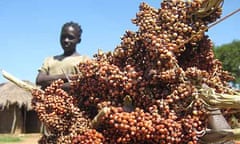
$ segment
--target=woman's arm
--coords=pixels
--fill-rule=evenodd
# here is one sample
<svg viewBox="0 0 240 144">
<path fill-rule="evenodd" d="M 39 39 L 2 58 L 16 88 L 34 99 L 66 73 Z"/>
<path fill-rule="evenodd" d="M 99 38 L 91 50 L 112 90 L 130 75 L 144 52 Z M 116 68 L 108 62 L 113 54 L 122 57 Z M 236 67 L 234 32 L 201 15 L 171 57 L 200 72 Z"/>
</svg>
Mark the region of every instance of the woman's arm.
<svg viewBox="0 0 240 144">
<path fill-rule="evenodd" d="M 62 79 L 66 84 L 68 81 L 65 75 L 64 74 L 56 75 L 49 75 L 43 72 L 39 72 L 36 79 L 36 84 L 41 86 L 42 89 L 46 88 L 48 86 L 54 81 L 60 79 Z"/>
</svg>

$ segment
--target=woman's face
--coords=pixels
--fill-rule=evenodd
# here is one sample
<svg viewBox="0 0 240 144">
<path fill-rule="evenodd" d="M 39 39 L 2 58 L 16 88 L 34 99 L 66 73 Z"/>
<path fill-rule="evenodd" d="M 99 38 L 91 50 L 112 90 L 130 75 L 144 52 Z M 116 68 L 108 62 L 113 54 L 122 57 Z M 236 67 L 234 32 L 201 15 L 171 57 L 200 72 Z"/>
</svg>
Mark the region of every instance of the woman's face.
<svg viewBox="0 0 240 144">
<path fill-rule="evenodd" d="M 60 40 L 61 45 L 64 51 L 64 53 L 71 53 L 75 52 L 77 43 L 79 43 L 80 42 L 79 31 L 72 26 L 66 26 L 68 27 L 64 27 L 62 30 Z"/>
</svg>

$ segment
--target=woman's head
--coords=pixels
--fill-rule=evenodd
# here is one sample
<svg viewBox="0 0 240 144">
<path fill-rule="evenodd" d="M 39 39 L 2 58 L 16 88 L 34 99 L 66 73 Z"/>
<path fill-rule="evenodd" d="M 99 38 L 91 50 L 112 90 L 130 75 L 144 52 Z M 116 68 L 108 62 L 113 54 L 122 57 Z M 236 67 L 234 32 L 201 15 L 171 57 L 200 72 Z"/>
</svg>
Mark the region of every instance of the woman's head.
<svg viewBox="0 0 240 144">
<path fill-rule="evenodd" d="M 78 23 L 72 22 L 68 22 L 64 24 L 61 31 L 60 42 L 62 47 L 64 51 L 64 53 L 66 53 L 70 54 L 76 51 L 76 45 L 81 42 L 81 37 L 82 31 L 81 27 Z"/>
</svg>

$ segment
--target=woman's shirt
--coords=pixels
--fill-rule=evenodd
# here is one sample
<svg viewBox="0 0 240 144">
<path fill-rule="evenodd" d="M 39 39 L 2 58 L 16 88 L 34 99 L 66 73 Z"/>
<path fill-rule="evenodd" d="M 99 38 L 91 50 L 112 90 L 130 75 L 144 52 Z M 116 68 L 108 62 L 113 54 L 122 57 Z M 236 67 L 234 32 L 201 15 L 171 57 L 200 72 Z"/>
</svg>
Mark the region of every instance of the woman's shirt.
<svg viewBox="0 0 240 144">
<path fill-rule="evenodd" d="M 41 72 L 43 72 L 49 75 L 52 75 L 63 74 L 63 72 L 67 74 L 75 74 L 79 72 L 77 66 L 80 62 L 85 62 L 90 59 L 86 56 L 70 56 L 66 57 L 59 55 L 61 56 L 53 56 L 45 58 L 45 59 L 41 67 L 38 71 Z"/>
</svg>

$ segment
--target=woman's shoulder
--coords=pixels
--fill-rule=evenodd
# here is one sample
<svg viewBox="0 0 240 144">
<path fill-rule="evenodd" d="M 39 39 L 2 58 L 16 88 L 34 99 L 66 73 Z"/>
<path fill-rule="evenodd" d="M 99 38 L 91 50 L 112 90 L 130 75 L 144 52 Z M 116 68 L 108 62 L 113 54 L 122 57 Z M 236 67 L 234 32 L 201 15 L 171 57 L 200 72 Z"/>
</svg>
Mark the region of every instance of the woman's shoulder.
<svg viewBox="0 0 240 144">
<path fill-rule="evenodd" d="M 55 56 L 48 56 L 44 58 L 44 60 L 45 62 L 53 60 Z"/>
<path fill-rule="evenodd" d="M 57 61 L 61 61 L 65 58 L 61 55 L 57 55 L 53 56 L 49 56 L 45 57 L 44 62 L 47 63 L 53 63 Z"/>
</svg>

